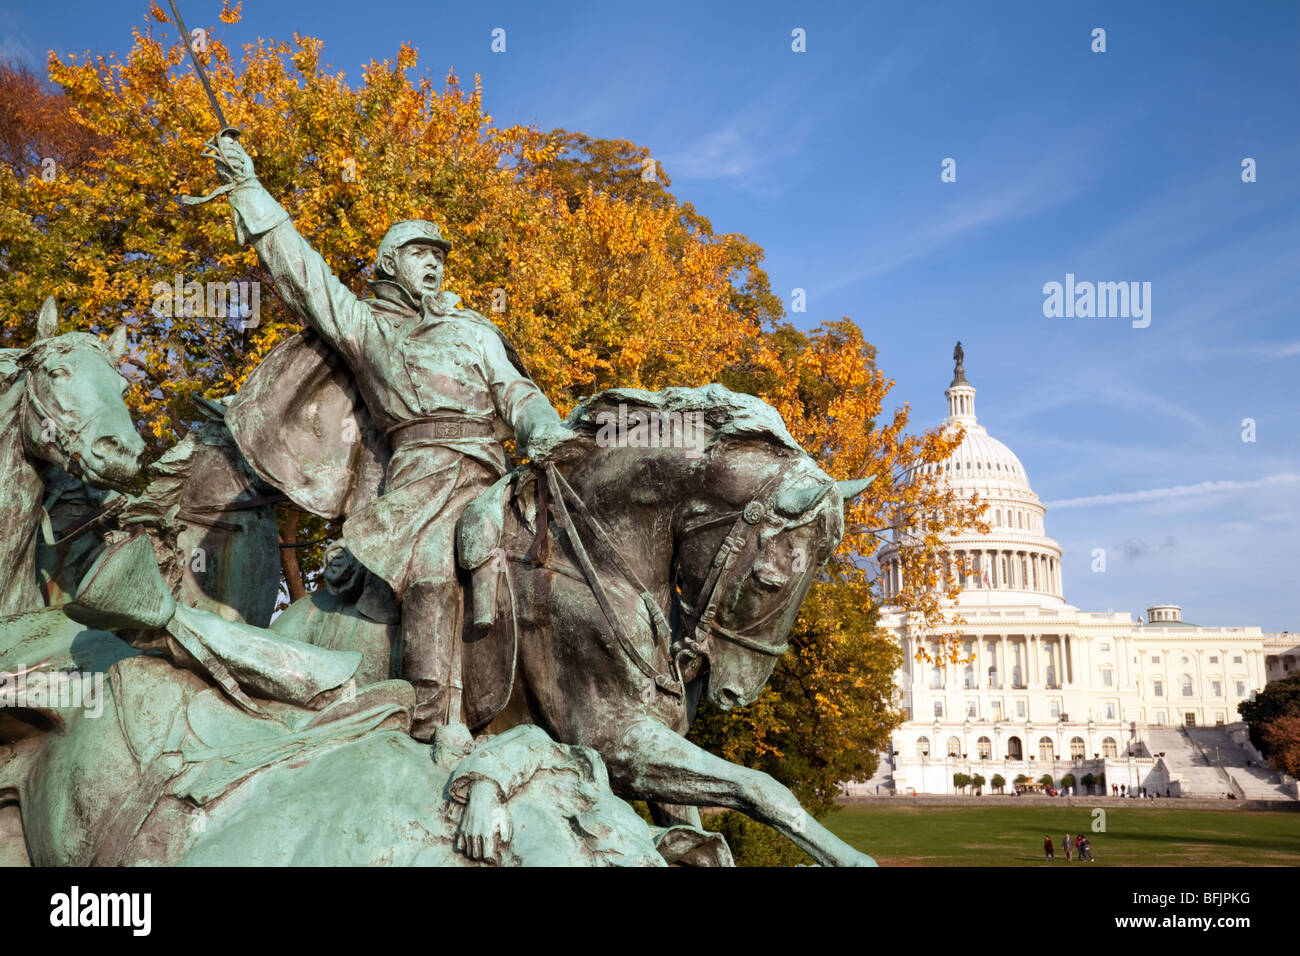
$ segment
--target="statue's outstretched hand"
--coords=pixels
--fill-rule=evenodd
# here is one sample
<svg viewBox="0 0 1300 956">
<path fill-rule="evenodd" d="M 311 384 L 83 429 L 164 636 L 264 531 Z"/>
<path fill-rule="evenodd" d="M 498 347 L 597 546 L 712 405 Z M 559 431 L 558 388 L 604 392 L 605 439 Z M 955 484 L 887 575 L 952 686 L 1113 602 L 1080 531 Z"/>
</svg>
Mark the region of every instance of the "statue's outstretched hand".
<svg viewBox="0 0 1300 956">
<path fill-rule="evenodd" d="M 500 853 L 510 841 L 512 834 L 512 823 L 497 786 L 493 781 L 480 779 L 472 785 L 459 825 L 456 840 L 456 848 L 472 859 L 497 862 Z"/>
<path fill-rule="evenodd" d="M 252 160 L 236 137 L 223 132 L 205 144 L 203 156 L 214 160 L 216 172 L 223 183 L 237 183 L 256 178 Z"/>
</svg>

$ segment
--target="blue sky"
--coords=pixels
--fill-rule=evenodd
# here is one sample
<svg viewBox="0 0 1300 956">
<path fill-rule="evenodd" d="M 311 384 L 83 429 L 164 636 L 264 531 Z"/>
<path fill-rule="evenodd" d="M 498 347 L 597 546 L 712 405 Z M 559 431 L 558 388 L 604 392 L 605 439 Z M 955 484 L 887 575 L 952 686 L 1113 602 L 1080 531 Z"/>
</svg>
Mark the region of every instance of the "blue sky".
<svg viewBox="0 0 1300 956">
<path fill-rule="evenodd" d="M 1063 544 L 1066 598 L 1087 610 L 1143 610 L 1150 603 L 1175 602 L 1192 622 L 1300 630 L 1300 109 L 1300 3 L 1151 3 L 701 4 L 345 3 L 244 0 L 242 24 L 224 31 L 228 44 L 304 32 L 324 38 L 326 61 L 356 78 L 361 64 L 412 42 L 432 76 L 482 74 L 487 108 L 501 122 L 561 127 L 647 144 L 668 171 L 678 198 L 691 201 L 721 230 L 743 232 L 764 246 L 774 289 L 788 301 L 795 287 L 807 292 L 807 312 L 790 315 L 802 328 L 847 315 L 862 327 L 919 427 L 941 419 L 953 341 L 963 340 L 981 422 L 1019 454 L 1040 497 L 1049 504 L 1048 531 Z M 125 51 L 148 6 L 137 0 L 60 3 L 9 0 L 0 15 L 0 53 L 42 65 L 45 51 Z M 1069 273 L 1081 280 L 1151 282 L 1151 325 L 1139 330 L 1122 318 L 1044 318 L 1042 287 Z M 215 24 L 219 1 L 182 0 L 188 25 Z M 1244 157 L 1256 159 L 1258 182 L 1240 181 Z M 491 30 L 506 29 L 506 53 L 491 53 Z M 1106 573 L 1089 570 L 1095 547 L 1107 549 Z M 940 162 L 957 162 L 957 182 L 940 182 Z M 1095 27 L 1106 29 L 1106 53 L 1090 51 Z M 806 30 L 806 53 L 790 50 L 794 28 Z M 1256 442 L 1241 441 L 1244 418 L 1255 419 Z"/>
</svg>

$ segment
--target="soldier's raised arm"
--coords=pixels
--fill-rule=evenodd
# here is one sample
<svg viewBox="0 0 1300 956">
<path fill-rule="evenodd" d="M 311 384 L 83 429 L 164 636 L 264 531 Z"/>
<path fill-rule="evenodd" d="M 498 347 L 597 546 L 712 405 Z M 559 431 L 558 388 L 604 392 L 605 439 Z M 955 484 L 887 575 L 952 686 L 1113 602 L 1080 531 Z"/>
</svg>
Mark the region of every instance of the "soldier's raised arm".
<svg viewBox="0 0 1300 956">
<path fill-rule="evenodd" d="M 268 271 L 278 294 L 295 315 L 321 335 L 326 342 L 349 358 L 356 353 L 363 324 L 373 320 L 369 310 L 337 277 L 326 262 L 295 229 L 286 210 L 271 196 L 257 179 L 251 158 L 235 138 L 222 137 L 219 151 L 213 144 L 205 154 L 212 157 L 236 216 L 240 242 L 252 242 L 264 268 Z"/>
</svg>

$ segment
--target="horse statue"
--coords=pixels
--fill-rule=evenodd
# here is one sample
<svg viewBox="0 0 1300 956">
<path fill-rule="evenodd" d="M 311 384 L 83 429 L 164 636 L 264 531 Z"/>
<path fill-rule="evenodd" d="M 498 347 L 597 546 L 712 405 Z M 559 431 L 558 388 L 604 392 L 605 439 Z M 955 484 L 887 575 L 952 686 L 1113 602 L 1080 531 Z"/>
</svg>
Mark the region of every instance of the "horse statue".
<svg viewBox="0 0 1300 956">
<path fill-rule="evenodd" d="M 4 522 L 0 527 L 0 650 L 25 644 L 36 661 L 62 656 L 51 647 L 69 648 L 82 630 L 57 611 L 46 610 L 37 582 L 35 559 L 38 535 L 51 535 L 41 502 L 47 476 L 55 470 L 106 490 L 120 488 L 137 474 L 144 447 L 122 397 L 128 384 L 115 367 L 126 346 L 126 328 L 120 325 L 106 342 L 86 333 L 58 334 L 58 307 L 51 296 L 39 311 L 35 344 L 25 349 L 0 349 L 0 484 L 5 490 Z M 10 849 L 21 832 L 16 807 L 0 797 L 0 842 Z M 22 726 L 11 714 L 0 712 L 0 739 Z M 78 650 L 91 656 L 100 645 L 92 638 L 79 641 Z M 24 852 L 0 852 L 3 862 L 21 862 Z"/>
<path fill-rule="evenodd" d="M 735 808 L 777 828 L 824 865 L 871 863 L 807 815 L 790 792 L 770 777 L 711 755 L 683 739 L 701 697 L 726 710 L 752 702 L 766 684 L 813 577 L 841 540 L 843 504 L 869 482 L 833 482 L 791 438 L 773 408 L 756 399 L 713 386 L 653 393 L 615 389 L 579 405 L 568 422 L 579 434 L 567 464 L 520 468 L 466 512 L 461 529 L 461 561 L 475 570 L 475 613 L 467 615 L 464 675 L 469 722 L 487 745 L 531 725 L 556 742 L 598 754 L 616 795 L 652 801 L 658 825 L 698 834 L 698 805 Z M 101 624 L 161 626 L 182 637 L 249 647 L 274 634 L 170 604 L 150 553 L 143 545 L 106 555 L 82 585 L 73 612 Z M 230 802 L 251 806 L 264 787 L 249 782 L 273 773 L 282 791 L 325 805 L 319 777 L 285 775 L 281 764 L 245 765 L 243 782 L 201 793 L 209 806 L 202 852 L 190 845 L 166 862 L 219 858 L 226 845 L 244 847 L 243 859 L 302 862 L 301 845 L 313 846 L 313 862 L 328 858 L 320 843 L 277 814 L 222 816 L 216 809 Z M 704 422 L 693 444 L 607 441 L 601 430 L 621 405 L 633 407 L 632 419 Z M 486 859 L 513 860 L 508 836 L 481 813 L 460 824 Z M 102 818 L 47 831 L 82 835 L 76 849 L 52 859 L 87 862 L 105 858 L 90 849 L 108 824 Z M 156 845 L 175 847 L 181 811 L 148 802 L 143 812 Z M 204 710 L 224 705 L 227 724 L 272 715 L 241 713 L 232 692 L 203 694 Z M 122 735 L 141 738 L 132 753 L 158 753 L 161 729 L 137 720 Z M 178 680 L 160 660 L 118 665 L 118 674 L 150 669 L 149 684 Z M 102 800 L 105 809 L 139 798 L 128 774 Z M 85 779 L 96 767 L 74 762 L 58 779 Z M 54 786 L 26 798 L 35 811 L 61 790 Z M 137 860 L 118 837 L 112 860 Z M 494 595 L 496 613 L 480 614 L 480 594 Z M 93 754 L 95 749 L 63 740 L 54 748 Z M 383 692 L 393 681 L 360 686 L 358 695 Z M 405 838 L 398 838 L 395 859 L 412 860 Z M 353 820 L 369 847 L 375 838 L 363 820 Z M 312 714 L 321 703 L 303 698 L 295 703 Z M 161 774 L 140 761 L 139 778 Z M 167 780 L 201 771 L 170 769 Z M 288 722 L 315 728 L 316 716 Z M 404 780 L 400 765 L 383 773 Z"/>
<path fill-rule="evenodd" d="M 600 863 L 730 862 L 725 846 L 699 829 L 698 805 L 735 808 L 780 830 L 824 865 L 869 865 L 873 862 L 807 816 L 789 791 L 767 775 L 712 756 L 683 738 L 701 697 L 726 710 L 752 702 L 766 684 L 813 577 L 841 540 L 843 505 L 870 482 L 833 482 L 791 438 L 774 409 L 757 399 L 713 387 L 661 391 L 612 390 L 580 404 L 568 421 L 579 435 L 564 462 L 534 463 L 507 476 L 462 518 L 460 561 L 475 574 L 474 613 L 466 615 L 465 673 L 467 716 L 480 738 L 430 749 L 408 737 L 413 698 L 405 681 L 357 681 L 361 654 L 323 648 L 175 601 L 145 536 L 103 551 L 65 609 L 94 636 L 106 682 L 93 712 L 50 698 L 0 722 L 0 792 L 20 807 L 25 843 L 36 864 Z M 701 420 L 694 442 L 610 440 L 608 422 L 630 405 L 634 422 Z M 647 828 L 613 795 L 651 800 L 658 828 Z M 165 634 L 164 644 L 132 648 L 106 631 Z M 0 672 L 25 666 L 6 646 L 0 626 Z"/>
<path fill-rule="evenodd" d="M 823 865 L 871 865 L 870 858 L 842 842 L 803 810 L 794 796 L 772 777 L 712 755 L 684 739 L 701 696 L 724 711 L 755 701 L 771 674 L 812 580 L 842 539 L 842 507 L 870 484 L 869 480 L 835 482 L 794 442 L 774 408 L 753 397 L 711 386 L 650 392 L 616 388 L 580 403 L 566 423 L 580 433 L 570 466 L 520 471 L 498 535 L 472 505 L 461 521 L 461 563 L 495 568 L 507 586 L 497 588 L 502 624 L 467 634 L 464 677 L 470 725 L 496 732 L 521 724 L 538 724 L 558 741 L 591 747 L 603 756 L 616 794 L 650 801 L 657 822 L 699 824 L 697 806 L 733 808 L 780 831 Z M 625 441 L 613 433 L 626 420 Z"/>
<path fill-rule="evenodd" d="M 0 615 L 10 615 L 44 607 L 35 572 L 35 545 L 43 524 L 42 498 L 47 475 L 53 465 L 93 486 L 119 490 L 138 473 L 144 447 L 122 397 L 129 384 L 115 368 L 126 347 L 126 326 L 119 326 L 106 342 L 86 333 L 57 334 L 58 316 L 54 297 L 46 299 L 38 318 L 36 342 L 28 348 L 0 350 L 0 485 L 6 490 L 6 520 L 0 531 Z"/>
</svg>

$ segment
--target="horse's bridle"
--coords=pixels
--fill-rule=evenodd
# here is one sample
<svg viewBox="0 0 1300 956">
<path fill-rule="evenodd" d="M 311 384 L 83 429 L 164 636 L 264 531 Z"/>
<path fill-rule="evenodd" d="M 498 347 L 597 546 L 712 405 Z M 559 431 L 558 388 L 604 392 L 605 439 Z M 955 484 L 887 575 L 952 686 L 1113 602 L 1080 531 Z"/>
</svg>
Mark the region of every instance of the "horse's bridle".
<svg viewBox="0 0 1300 956">
<path fill-rule="evenodd" d="M 567 534 L 580 569 L 597 600 L 624 655 L 662 690 L 681 698 L 688 678 L 682 671 L 706 656 L 712 636 L 773 658 L 780 657 L 789 647 L 788 641 L 775 645 L 743 633 L 759 628 L 778 615 L 786 613 L 802 589 L 794 587 L 785 601 L 742 631 L 724 627 L 716 621 L 719 608 L 734 579 L 752 574 L 752 563 L 736 574 L 731 573 L 738 558 L 748 547 L 759 526 L 774 513 L 774 506 L 781 488 L 780 473 L 768 479 L 743 509 L 689 523 L 680 530 L 679 538 L 732 520 L 732 527 L 720 545 L 695 602 L 703 604 L 698 614 L 679 593 L 679 605 L 689 624 L 683 627 L 683 637 L 668 648 L 672 674 L 665 674 L 636 649 L 615 609 L 581 540 L 567 506 L 568 501 L 628 583 L 636 589 L 657 633 L 671 634 L 671 629 L 653 596 L 578 495 L 552 463 L 538 470 L 538 479 L 549 484 L 557 519 Z M 819 495 L 808 510 L 821 501 Z"/>
<path fill-rule="evenodd" d="M 718 610 L 733 581 L 749 576 L 753 570 L 753 562 L 733 574 L 729 574 L 735 565 L 736 558 L 746 550 L 759 527 L 772 513 L 780 488 L 779 474 L 769 478 L 742 510 L 708 517 L 686 524 L 679 533 L 679 538 L 732 520 L 732 526 L 720 545 L 696 600 L 697 610 L 683 598 L 679 598 L 683 613 L 689 624 L 683 628 L 683 636 L 672 652 L 675 668 L 681 669 L 680 659 L 700 658 L 707 654 L 709 641 L 714 636 L 765 656 L 780 657 L 789 649 L 788 640 L 776 645 L 745 634 L 763 626 L 773 618 L 786 612 L 799 594 L 799 588 L 793 588 L 784 602 L 742 630 L 726 628 L 716 620 Z M 815 507 L 823 496 L 819 496 L 809 508 Z"/>
</svg>

